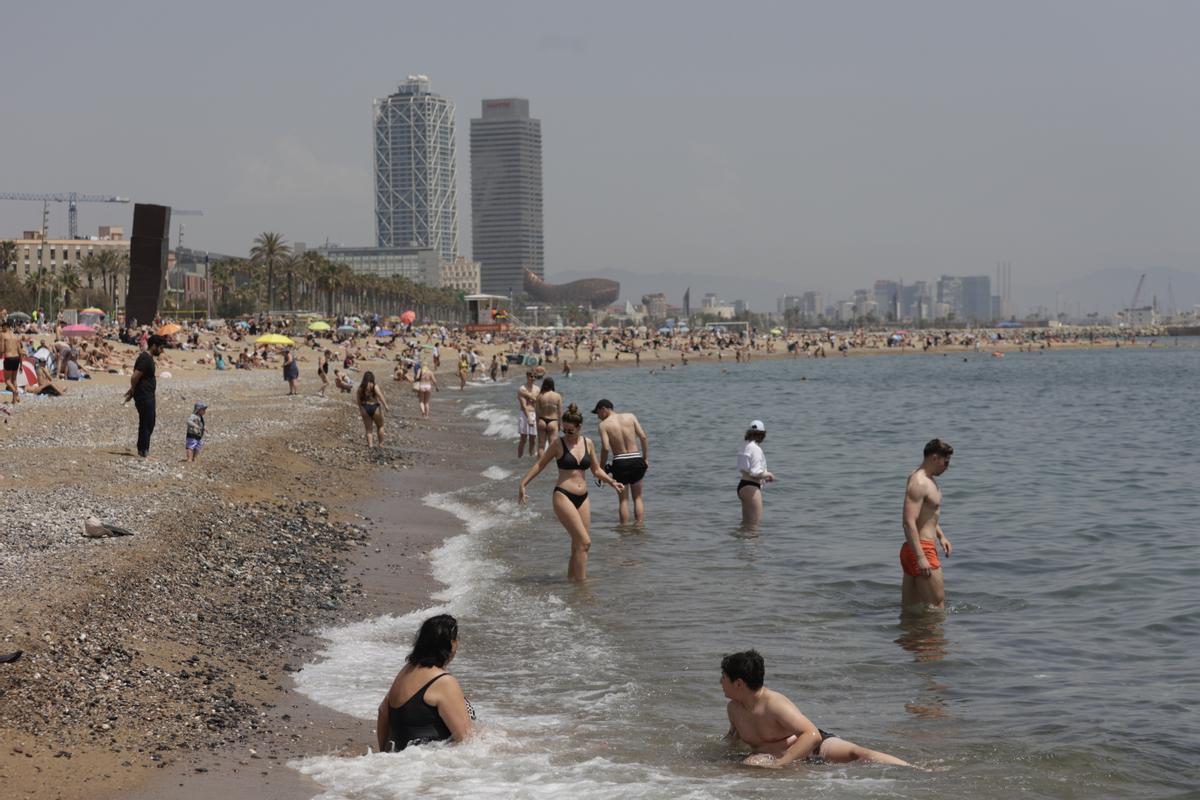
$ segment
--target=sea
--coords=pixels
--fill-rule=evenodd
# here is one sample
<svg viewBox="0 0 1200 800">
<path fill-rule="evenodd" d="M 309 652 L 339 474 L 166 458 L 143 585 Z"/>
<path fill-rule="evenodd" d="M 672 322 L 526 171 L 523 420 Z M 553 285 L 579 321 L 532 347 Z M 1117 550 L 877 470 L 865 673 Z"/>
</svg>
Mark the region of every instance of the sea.
<svg viewBox="0 0 1200 800">
<path fill-rule="evenodd" d="M 515 503 L 522 464 L 515 461 L 515 384 L 473 384 L 457 412 L 476 422 L 495 459 L 473 484 L 424 499 L 460 519 L 463 528 L 431 555 L 433 572 L 446 585 L 426 609 L 324 631 L 327 647 L 298 676 L 299 690 L 319 702 L 370 721 L 422 619 L 446 611 L 460 621 L 460 651 L 452 667 L 479 716 L 481 734 L 463 746 L 418 746 L 397 754 L 307 758 L 291 764 L 322 786 L 321 800 L 428 797 L 529 798 L 1172 798 L 1200 796 L 1200 416 L 1200 347 L 1166 339 L 1118 349 L 887 356 L 691 364 L 643 356 L 640 368 L 580 370 L 557 383 L 566 400 L 588 410 L 602 397 L 637 415 L 650 435 L 645 527 L 620 527 L 613 492 L 592 486 L 592 546 L 586 585 L 565 581 L 569 541 L 550 510 L 553 468 L 533 483 L 528 507 Z M 787 695 L 818 726 L 864 746 L 894 754 L 930 771 L 867 764 L 747 768 L 721 738 L 728 728 L 719 667 L 722 655 L 751 648 L 764 654 L 767 685 Z M 941 478 L 944 529 L 954 546 L 944 562 L 946 612 L 903 621 L 899 613 L 904 480 L 934 436 L 956 448 L 951 467 Z M 756 532 L 741 529 L 736 457 L 751 419 L 766 423 L 764 453 L 777 481 L 764 490 L 764 522 Z M 595 418 L 586 414 L 585 432 L 596 438 Z"/>
</svg>

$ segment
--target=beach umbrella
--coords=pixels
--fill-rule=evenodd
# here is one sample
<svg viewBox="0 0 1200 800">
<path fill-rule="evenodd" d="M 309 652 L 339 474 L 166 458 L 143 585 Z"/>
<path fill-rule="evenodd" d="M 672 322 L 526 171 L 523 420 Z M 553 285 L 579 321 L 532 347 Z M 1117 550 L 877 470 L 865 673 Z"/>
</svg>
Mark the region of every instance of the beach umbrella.
<svg viewBox="0 0 1200 800">
<path fill-rule="evenodd" d="M 379 329 L 375 332 L 375 336 L 382 338 L 393 336 L 394 334 L 392 330 L 384 328 Z"/>
<path fill-rule="evenodd" d="M 271 333 L 260 336 L 256 341 L 257 344 L 276 345 L 294 345 L 293 340 L 288 337 L 278 334 Z"/>
<path fill-rule="evenodd" d="M 175 323 L 168 323 L 158 329 L 157 334 L 161 336 L 170 336 L 182 330 L 182 326 Z"/>
<path fill-rule="evenodd" d="M 321 332 L 330 330 L 331 326 L 327 323 L 323 321 L 317 321 L 309 324 L 307 330 Z"/>
<path fill-rule="evenodd" d="M 97 314 L 104 315 L 105 313 L 102 309 L 95 307 L 89 307 L 79 311 L 80 314 Z"/>
<path fill-rule="evenodd" d="M 95 327 L 91 325 L 76 324 L 65 326 L 62 330 L 62 335 L 69 337 L 83 337 L 95 335 L 96 331 Z"/>
<path fill-rule="evenodd" d="M 400 316 L 400 320 L 403 325 L 410 325 L 415 321 L 416 315 L 414 311 L 410 310 L 403 312 Z"/>
<path fill-rule="evenodd" d="M 23 312 L 11 312 L 7 318 L 9 322 L 16 322 L 27 323 L 31 321 L 31 316 Z"/>
<path fill-rule="evenodd" d="M 21 388 L 36 384 L 37 380 L 36 368 L 34 362 L 21 358 L 20 367 L 17 371 L 17 386 Z"/>
<path fill-rule="evenodd" d="M 234 323 L 235 327 L 242 328 L 250 328 L 249 323 L 245 321 L 238 321 Z"/>
<path fill-rule="evenodd" d="M 336 329 L 338 333 L 358 333 L 358 327 L 351 325 L 342 325 Z"/>
<path fill-rule="evenodd" d="M 776 327 L 770 330 L 771 335 L 781 335 L 783 332 L 782 328 Z"/>
</svg>

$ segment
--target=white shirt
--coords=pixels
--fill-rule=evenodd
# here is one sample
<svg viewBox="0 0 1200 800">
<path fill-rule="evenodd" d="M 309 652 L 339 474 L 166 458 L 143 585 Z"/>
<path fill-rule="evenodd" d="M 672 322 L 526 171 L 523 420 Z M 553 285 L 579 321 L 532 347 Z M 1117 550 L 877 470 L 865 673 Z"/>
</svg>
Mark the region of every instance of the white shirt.
<svg viewBox="0 0 1200 800">
<path fill-rule="evenodd" d="M 740 471 L 747 472 L 754 476 L 760 476 L 767 471 L 764 454 L 759 444 L 751 440 L 745 442 L 738 456 L 738 466 Z"/>
</svg>

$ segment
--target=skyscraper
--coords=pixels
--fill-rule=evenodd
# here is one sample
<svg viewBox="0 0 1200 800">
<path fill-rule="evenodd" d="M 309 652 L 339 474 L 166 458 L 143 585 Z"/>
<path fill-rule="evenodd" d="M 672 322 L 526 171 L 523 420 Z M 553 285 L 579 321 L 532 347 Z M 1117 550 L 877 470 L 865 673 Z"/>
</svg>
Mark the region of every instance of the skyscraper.
<svg viewBox="0 0 1200 800">
<path fill-rule="evenodd" d="M 374 100 L 374 160 L 376 233 L 378 247 L 431 247 L 443 261 L 452 262 L 458 253 L 454 104 L 449 100 L 431 93 L 428 77 L 418 74 L 402 82 L 394 94 Z"/>
<path fill-rule="evenodd" d="M 473 258 L 481 263 L 482 292 L 503 295 L 522 292 L 524 267 L 539 277 L 544 277 L 542 150 L 540 120 L 529 117 L 529 102 L 526 98 L 483 99 L 481 117 L 472 119 L 470 132 L 471 156 Z"/>
</svg>

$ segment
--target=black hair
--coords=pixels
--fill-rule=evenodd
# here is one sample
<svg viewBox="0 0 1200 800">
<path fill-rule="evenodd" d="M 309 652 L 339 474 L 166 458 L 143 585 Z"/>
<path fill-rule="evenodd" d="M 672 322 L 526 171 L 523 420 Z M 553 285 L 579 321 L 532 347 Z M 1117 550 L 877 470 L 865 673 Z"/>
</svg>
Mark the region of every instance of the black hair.
<svg viewBox="0 0 1200 800">
<path fill-rule="evenodd" d="M 157 346 L 161 347 L 165 347 L 167 343 L 167 339 L 160 335 L 155 334 L 148 337 L 147 343 L 147 347 Z"/>
<path fill-rule="evenodd" d="M 367 386 L 375 387 L 375 377 L 372 371 L 366 371 L 363 375 L 358 392 L 358 398 L 359 402 L 367 400 Z"/>
<path fill-rule="evenodd" d="M 755 649 L 726 655 L 723 659 L 721 665 L 722 672 L 731 682 L 740 679 L 752 690 L 757 690 L 763 686 L 765 674 L 765 667 L 763 657 Z"/>
<path fill-rule="evenodd" d="M 765 439 L 766 432 L 752 429 L 748 429 L 745 434 L 744 441 L 754 441 L 761 444 Z"/>
<path fill-rule="evenodd" d="M 555 384 L 553 378 L 549 377 L 543 379 L 541 387 L 541 391 L 545 392 L 550 391 L 555 391 Z"/>
<path fill-rule="evenodd" d="M 447 613 L 429 618 L 423 622 L 414 641 L 413 647 L 406 659 L 407 663 L 414 666 L 433 667 L 445 667 L 451 657 L 453 643 L 458 638 L 458 628 L 456 619 Z"/>
<path fill-rule="evenodd" d="M 948 458 L 953 455 L 954 449 L 950 444 L 943 441 L 937 438 L 931 440 L 925 445 L 923 453 L 926 458 L 935 455 Z"/>
</svg>

